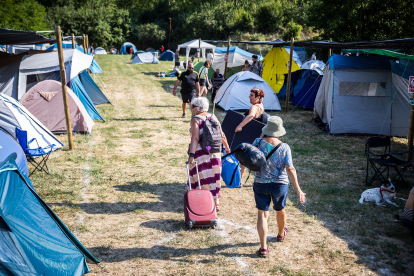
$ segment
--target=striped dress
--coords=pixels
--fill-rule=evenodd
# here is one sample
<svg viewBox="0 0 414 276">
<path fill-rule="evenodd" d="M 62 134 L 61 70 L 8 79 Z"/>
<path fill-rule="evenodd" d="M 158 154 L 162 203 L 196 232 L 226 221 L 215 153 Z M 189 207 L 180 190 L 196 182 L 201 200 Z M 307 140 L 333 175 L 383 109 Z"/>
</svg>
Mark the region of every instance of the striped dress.
<svg viewBox="0 0 414 276">
<path fill-rule="evenodd" d="M 205 153 L 198 142 L 194 159 L 197 163 L 201 186 L 209 185 L 209 189 L 212 194 L 214 199 L 220 198 L 221 180 L 221 153 Z M 197 174 L 195 166 L 195 163 L 189 165 L 189 170 L 191 185 L 191 189 L 195 189 L 198 188 Z M 198 120 L 199 122 L 200 135 L 202 134 L 204 123 L 202 120 Z"/>
</svg>

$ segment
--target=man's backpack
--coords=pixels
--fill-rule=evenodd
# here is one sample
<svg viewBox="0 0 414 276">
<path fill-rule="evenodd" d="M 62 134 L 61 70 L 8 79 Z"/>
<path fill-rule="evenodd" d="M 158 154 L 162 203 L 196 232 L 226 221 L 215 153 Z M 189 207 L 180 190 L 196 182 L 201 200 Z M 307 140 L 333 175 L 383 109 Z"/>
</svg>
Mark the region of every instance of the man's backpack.
<svg viewBox="0 0 414 276">
<path fill-rule="evenodd" d="M 211 153 L 219 153 L 221 152 L 222 142 L 222 135 L 220 126 L 218 122 L 211 117 L 196 115 L 197 116 L 193 116 L 193 118 L 197 118 L 203 121 L 204 121 L 203 131 L 201 135 L 200 134 L 200 139 L 199 143 L 204 152 Z"/>
</svg>

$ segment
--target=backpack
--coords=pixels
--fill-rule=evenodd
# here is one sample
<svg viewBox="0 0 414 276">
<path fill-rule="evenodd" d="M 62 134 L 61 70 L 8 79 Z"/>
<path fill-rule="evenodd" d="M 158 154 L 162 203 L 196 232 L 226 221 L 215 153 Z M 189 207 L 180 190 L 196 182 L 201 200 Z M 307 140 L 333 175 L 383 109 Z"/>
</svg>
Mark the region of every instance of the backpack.
<svg viewBox="0 0 414 276">
<path fill-rule="evenodd" d="M 221 152 L 222 142 L 222 136 L 221 129 L 219 124 L 216 120 L 212 119 L 212 115 L 211 117 L 195 115 L 197 116 L 193 116 L 193 118 L 197 118 L 202 120 L 203 121 L 204 121 L 203 131 L 200 137 L 199 143 L 202 149 L 207 153 L 219 153 Z"/>
</svg>

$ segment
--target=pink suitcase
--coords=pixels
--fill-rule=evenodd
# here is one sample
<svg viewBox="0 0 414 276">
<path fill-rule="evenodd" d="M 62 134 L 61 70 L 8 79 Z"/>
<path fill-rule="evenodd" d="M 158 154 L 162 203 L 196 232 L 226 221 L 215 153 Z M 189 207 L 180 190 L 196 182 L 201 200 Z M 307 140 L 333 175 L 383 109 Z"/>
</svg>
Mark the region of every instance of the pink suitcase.
<svg viewBox="0 0 414 276">
<path fill-rule="evenodd" d="M 200 189 L 191 190 L 191 184 L 189 190 L 185 193 L 184 198 L 184 208 L 185 222 L 188 229 L 192 229 L 194 227 L 207 227 L 216 228 L 217 224 L 217 213 L 215 203 L 212 195 L 209 190 L 202 190 L 198 174 L 198 170 L 197 161 L 195 161 L 195 165 L 197 174 L 198 182 L 198 188 Z M 187 173 L 188 177 L 188 182 L 190 183 L 189 169 L 188 162 L 186 162 Z"/>
</svg>

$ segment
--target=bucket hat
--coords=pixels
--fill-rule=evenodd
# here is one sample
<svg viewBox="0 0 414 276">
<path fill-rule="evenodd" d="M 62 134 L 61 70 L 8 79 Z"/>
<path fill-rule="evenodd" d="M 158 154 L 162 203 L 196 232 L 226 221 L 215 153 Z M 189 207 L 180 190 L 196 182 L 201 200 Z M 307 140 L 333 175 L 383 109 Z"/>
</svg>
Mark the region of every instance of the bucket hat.
<svg viewBox="0 0 414 276">
<path fill-rule="evenodd" d="M 269 118 L 266 126 L 262 128 L 262 131 L 265 135 L 273 137 L 280 137 L 286 134 L 285 128 L 283 127 L 283 123 L 282 119 L 278 116 L 270 116 Z"/>
</svg>

